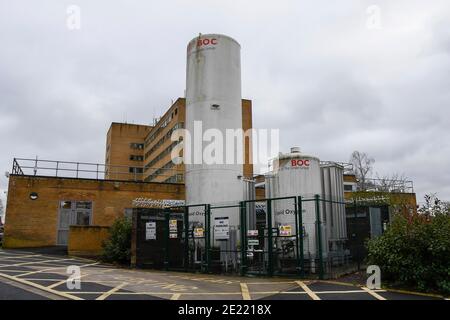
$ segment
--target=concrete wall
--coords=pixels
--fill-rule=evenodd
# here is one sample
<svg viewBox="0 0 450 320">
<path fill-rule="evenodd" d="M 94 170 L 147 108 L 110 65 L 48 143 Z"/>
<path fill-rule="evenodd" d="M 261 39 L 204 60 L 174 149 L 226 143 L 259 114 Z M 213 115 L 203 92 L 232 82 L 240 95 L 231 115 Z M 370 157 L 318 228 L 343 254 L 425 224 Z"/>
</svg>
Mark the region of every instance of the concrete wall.
<svg viewBox="0 0 450 320">
<path fill-rule="evenodd" d="M 102 247 L 103 242 L 109 237 L 109 226 L 71 226 L 69 231 L 68 248 L 68 254 L 70 255 L 88 257 L 96 257 L 101 255 L 103 250 Z"/>
<path fill-rule="evenodd" d="M 52 246 L 56 245 L 58 224 L 59 205 L 62 200 L 81 201 L 93 201 L 93 218 L 91 225 L 110 226 L 117 217 L 123 216 L 126 208 L 132 208 L 132 200 L 142 197 L 156 199 L 170 199 L 181 200 L 185 198 L 184 185 L 180 184 L 164 184 L 137 182 L 78 179 L 47 177 L 42 177 L 11 175 L 9 179 L 9 186 L 7 208 L 7 215 L 3 247 L 8 248 Z M 31 192 L 36 192 L 39 196 L 37 200 L 31 200 L 29 196 Z"/>
</svg>

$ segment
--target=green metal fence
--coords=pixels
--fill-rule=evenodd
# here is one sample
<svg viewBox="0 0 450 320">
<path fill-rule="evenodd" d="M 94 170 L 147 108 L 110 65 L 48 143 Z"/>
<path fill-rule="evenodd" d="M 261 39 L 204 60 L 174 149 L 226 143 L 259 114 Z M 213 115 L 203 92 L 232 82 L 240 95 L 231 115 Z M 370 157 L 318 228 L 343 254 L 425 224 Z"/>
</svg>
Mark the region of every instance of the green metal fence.
<svg viewBox="0 0 450 320">
<path fill-rule="evenodd" d="M 296 196 L 242 201 L 234 204 L 226 205 L 202 204 L 172 207 L 164 209 L 166 218 L 164 236 L 166 240 L 164 244 L 165 257 L 164 266 L 165 270 L 180 270 L 207 273 L 237 273 L 243 276 L 252 274 L 269 276 L 278 275 L 286 275 L 303 277 L 310 276 L 322 279 L 328 275 L 336 262 L 331 262 L 325 255 L 327 245 L 324 240 L 321 203 L 332 203 L 345 205 L 345 203 L 328 199 L 323 199 L 318 195 L 308 198 Z M 274 208 L 280 201 L 284 201 L 293 207 L 288 211 L 294 215 L 291 233 L 274 224 Z M 229 239 L 218 240 L 212 220 L 216 212 L 226 212 L 231 221 L 238 221 L 238 225 L 229 225 Z M 183 257 L 181 265 L 169 262 L 170 241 L 173 237 L 179 237 L 178 241 L 183 248 Z M 313 219 L 315 226 L 314 235 L 305 232 L 305 218 Z M 182 220 L 181 227 L 176 236 L 170 230 L 173 225 L 175 217 Z M 249 226 L 250 215 L 256 215 L 255 222 Z M 249 209 L 259 204 L 266 210 Z M 314 210 L 313 218 L 311 210 L 305 213 L 305 206 Z M 310 243 L 316 243 L 316 248 L 310 248 Z M 315 240 L 310 242 L 312 235 Z"/>
</svg>

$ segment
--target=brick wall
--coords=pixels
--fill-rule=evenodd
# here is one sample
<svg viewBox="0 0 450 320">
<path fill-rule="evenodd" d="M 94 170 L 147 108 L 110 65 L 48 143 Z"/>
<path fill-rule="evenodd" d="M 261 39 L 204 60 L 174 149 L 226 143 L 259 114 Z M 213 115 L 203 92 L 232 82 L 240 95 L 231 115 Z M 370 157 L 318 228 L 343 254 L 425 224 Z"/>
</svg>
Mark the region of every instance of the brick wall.
<svg viewBox="0 0 450 320">
<path fill-rule="evenodd" d="M 155 199 L 185 199 L 184 184 L 163 184 L 122 181 L 108 181 L 47 177 L 19 176 L 11 175 L 9 179 L 9 187 L 4 239 L 4 247 L 9 248 L 51 246 L 56 245 L 58 224 L 59 203 L 64 200 L 79 201 L 93 201 L 93 216 L 92 225 L 110 226 L 117 217 L 123 216 L 126 208 L 132 208 L 132 201 L 137 198 L 143 197 Z M 32 191 L 38 193 L 38 200 L 31 200 L 29 196 Z"/>
</svg>

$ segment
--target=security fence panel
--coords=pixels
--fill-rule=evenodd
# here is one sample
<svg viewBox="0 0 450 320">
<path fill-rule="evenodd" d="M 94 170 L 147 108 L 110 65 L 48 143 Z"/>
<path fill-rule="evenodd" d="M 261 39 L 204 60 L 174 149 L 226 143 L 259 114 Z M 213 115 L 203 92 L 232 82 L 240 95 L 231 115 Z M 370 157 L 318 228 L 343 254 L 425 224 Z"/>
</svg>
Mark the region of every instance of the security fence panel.
<svg viewBox="0 0 450 320">
<path fill-rule="evenodd" d="M 185 258 L 185 269 L 193 271 L 206 271 L 208 267 L 208 260 L 207 247 L 209 243 L 207 239 L 207 235 L 209 231 L 209 218 L 207 218 L 209 205 L 203 204 L 200 205 L 186 206 L 185 211 L 184 236 L 188 239 L 184 254 Z"/>
<path fill-rule="evenodd" d="M 164 262 L 166 261 L 165 250 L 166 246 L 165 227 L 166 219 L 164 211 L 160 209 L 137 209 L 136 242 L 136 266 L 144 268 L 160 268 L 164 267 Z"/>
<path fill-rule="evenodd" d="M 246 227 L 240 221 L 240 205 L 233 204 L 231 205 L 214 205 L 210 207 L 211 219 L 210 234 L 211 238 L 210 247 L 210 271 L 216 273 L 238 273 L 242 264 L 242 260 L 240 247 L 242 243 L 241 238 L 241 228 Z"/>
<path fill-rule="evenodd" d="M 297 200 L 296 197 L 287 197 L 285 198 L 277 198 L 267 200 L 268 204 L 272 211 L 272 224 L 267 223 L 267 231 L 272 233 L 272 254 L 271 265 L 269 270 L 275 274 L 298 274 L 301 269 L 299 243 L 299 224 Z M 269 209 L 267 213 L 271 213 Z"/>
</svg>

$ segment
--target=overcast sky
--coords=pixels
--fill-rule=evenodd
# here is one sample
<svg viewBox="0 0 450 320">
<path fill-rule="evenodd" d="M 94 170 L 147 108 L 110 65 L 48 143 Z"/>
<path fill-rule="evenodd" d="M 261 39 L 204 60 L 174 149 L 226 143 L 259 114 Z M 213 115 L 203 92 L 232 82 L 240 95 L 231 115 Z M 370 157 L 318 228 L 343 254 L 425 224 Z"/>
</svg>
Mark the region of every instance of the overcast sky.
<svg viewBox="0 0 450 320">
<path fill-rule="evenodd" d="M 398 172 L 413 180 L 419 197 L 428 192 L 437 192 L 441 198 L 450 200 L 450 109 L 450 4 L 449 0 L 343 1 L 236 1 L 229 0 L 201 1 L 92 1 L 44 1 L 0 0 L 0 196 L 3 200 L 8 181 L 2 172 L 10 171 L 13 157 L 57 159 L 71 161 L 104 162 L 105 136 L 111 121 L 121 121 L 148 124 L 167 109 L 171 101 L 184 94 L 185 80 L 186 44 L 199 33 L 224 33 L 239 41 L 242 48 L 242 77 L 244 98 L 253 99 L 254 128 L 280 128 L 282 151 L 294 145 L 324 160 L 347 161 L 353 150 L 364 151 L 376 159 L 374 174 L 384 175 Z M 81 8 L 81 30 L 70 30 L 67 26 L 67 7 L 73 4 Z"/>
</svg>

